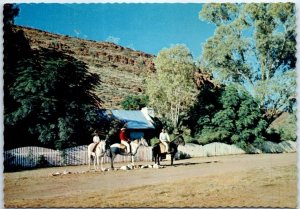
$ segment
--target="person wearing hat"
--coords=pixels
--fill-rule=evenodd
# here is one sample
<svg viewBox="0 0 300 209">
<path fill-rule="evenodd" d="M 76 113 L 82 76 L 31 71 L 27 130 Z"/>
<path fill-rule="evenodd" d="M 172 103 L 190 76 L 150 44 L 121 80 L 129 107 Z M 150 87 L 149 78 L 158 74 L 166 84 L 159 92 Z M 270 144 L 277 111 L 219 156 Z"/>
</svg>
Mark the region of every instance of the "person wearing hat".
<svg viewBox="0 0 300 209">
<path fill-rule="evenodd" d="M 165 148 L 166 146 L 166 151 L 169 152 L 169 148 L 168 143 L 170 142 L 170 138 L 168 134 L 164 128 L 162 128 L 162 130 L 159 136 L 159 139 L 162 144 L 164 144 Z"/>
<path fill-rule="evenodd" d="M 130 151 L 130 146 L 128 142 L 130 142 L 130 140 L 126 135 L 126 128 L 122 127 L 124 128 L 121 128 L 120 134 L 120 138 L 121 144 L 125 145 L 127 150 L 127 153 L 130 153 L 131 149 Z"/>
</svg>

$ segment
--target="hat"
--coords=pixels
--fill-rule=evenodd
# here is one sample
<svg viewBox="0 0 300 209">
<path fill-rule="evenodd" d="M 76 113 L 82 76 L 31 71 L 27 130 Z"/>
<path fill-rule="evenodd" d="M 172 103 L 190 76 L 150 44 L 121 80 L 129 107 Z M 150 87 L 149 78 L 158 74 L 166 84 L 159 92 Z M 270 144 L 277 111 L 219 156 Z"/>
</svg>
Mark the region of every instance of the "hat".
<svg viewBox="0 0 300 209">
<path fill-rule="evenodd" d="M 124 128 L 121 128 L 121 130 L 125 130 L 127 128 L 122 127 Z"/>
</svg>

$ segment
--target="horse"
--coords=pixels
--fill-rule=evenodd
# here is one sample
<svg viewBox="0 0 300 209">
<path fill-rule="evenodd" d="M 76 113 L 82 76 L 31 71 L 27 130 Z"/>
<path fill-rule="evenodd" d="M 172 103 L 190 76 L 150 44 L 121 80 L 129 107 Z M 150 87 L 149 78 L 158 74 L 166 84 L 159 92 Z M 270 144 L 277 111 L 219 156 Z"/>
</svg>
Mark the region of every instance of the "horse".
<svg viewBox="0 0 300 209">
<path fill-rule="evenodd" d="M 144 146 L 148 146 L 148 145 L 145 139 L 143 138 L 139 139 L 138 139 L 131 141 L 129 145 L 131 146 L 131 153 L 127 153 L 125 150 L 124 145 L 119 143 L 112 144 L 109 148 L 108 156 L 111 158 L 111 169 L 114 169 L 113 162 L 115 158 L 118 154 L 120 155 L 131 156 L 131 162 L 133 166 L 134 164 L 134 157 L 136 154 L 138 150 L 138 149 L 141 145 Z"/>
<path fill-rule="evenodd" d="M 181 143 L 184 147 L 185 143 L 184 138 L 180 135 L 174 139 L 174 140 L 169 143 L 169 148 L 171 156 L 171 167 L 173 164 L 173 160 L 178 150 L 178 147 Z M 161 152 L 160 143 L 157 143 L 153 146 L 152 151 L 152 155 L 154 159 L 155 165 L 157 161 L 157 164 L 160 165 L 160 159 L 161 157 L 166 155 L 168 153 L 166 152 Z"/>
<path fill-rule="evenodd" d="M 90 169 L 91 158 L 93 155 L 94 159 L 94 170 L 96 170 L 96 160 L 97 162 L 97 169 L 99 169 L 99 162 L 101 157 L 101 170 L 103 170 L 103 166 L 104 156 L 106 150 L 105 149 L 106 145 L 106 141 L 105 140 L 101 140 L 98 144 L 92 143 L 88 145 L 88 157 L 89 171 Z"/>
</svg>

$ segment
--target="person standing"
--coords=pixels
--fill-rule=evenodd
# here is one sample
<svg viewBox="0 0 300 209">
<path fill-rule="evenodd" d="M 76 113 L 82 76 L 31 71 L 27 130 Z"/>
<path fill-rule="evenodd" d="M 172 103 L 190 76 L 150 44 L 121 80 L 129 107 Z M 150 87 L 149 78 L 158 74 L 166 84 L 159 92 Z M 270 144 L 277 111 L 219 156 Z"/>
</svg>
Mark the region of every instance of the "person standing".
<svg viewBox="0 0 300 209">
<path fill-rule="evenodd" d="M 131 140 L 127 137 L 126 132 L 126 128 L 122 127 L 124 128 L 121 128 L 120 134 L 120 138 L 121 144 L 125 145 L 127 150 L 127 153 L 130 153 L 131 152 L 129 143 L 130 141 Z"/>
<path fill-rule="evenodd" d="M 169 146 L 170 138 L 168 134 L 164 128 L 163 128 L 159 136 L 159 139 L 161 143 L 163 143 L 166 148 L 166 151 L 169 152 Z"/>
</svg>

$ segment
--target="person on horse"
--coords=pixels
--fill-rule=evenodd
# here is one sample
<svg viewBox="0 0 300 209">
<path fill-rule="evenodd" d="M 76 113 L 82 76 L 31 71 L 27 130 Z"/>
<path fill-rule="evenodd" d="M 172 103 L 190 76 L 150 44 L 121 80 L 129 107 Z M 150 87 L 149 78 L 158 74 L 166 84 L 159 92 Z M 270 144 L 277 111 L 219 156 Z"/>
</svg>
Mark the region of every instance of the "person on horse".
<svg viewBox="0 0 300 209">
<path fill-rule="evenodd" d="M 96 130 L 93 134 L 94 136 L 93 137 L 93 141 L 94 147 L 92 149 L 94 153 L 96 147 L 99 143 L 100 142 L 99 131 Z"/>
<path fill-rule="evenodd" d="M 169 148 L 170 138 L 168 134 L 165 129 L 166 128 L 162 128 L 162 130 L 159 136 L 159 139 L 161 143 L 165 146 L 166 150 L 166 152 L 169 152 Z"/>
<path fill-rule="evenodd" d="M 122 127 L 124 128 L 121 128 L 120 134 L 120 138 L 121 144 L 125 145 L 127 150 L 127 153 L 131 153 L 131 149 L 129 143 L 130 143 L 130 139 L 127 137 L 126 132 L 126 128 Z"/>
</svg>

